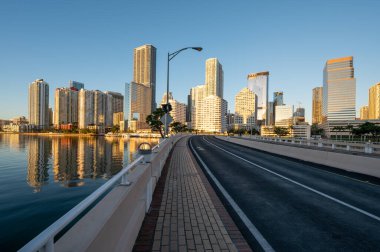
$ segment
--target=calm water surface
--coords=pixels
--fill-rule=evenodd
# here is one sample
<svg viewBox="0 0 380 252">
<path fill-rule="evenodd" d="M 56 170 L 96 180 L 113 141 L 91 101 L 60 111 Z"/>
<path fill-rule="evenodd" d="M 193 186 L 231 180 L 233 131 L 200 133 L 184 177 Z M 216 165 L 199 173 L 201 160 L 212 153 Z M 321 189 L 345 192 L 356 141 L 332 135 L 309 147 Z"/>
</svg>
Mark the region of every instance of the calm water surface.
<svg viewBox="0 0 380 252">
<path fill-rule="evenodd" d="M 142 142 L 149 142 L 153 145 L 157 144 L 158 139 L 152 139 L 132 138 L 128 140 L 121 138 L 87 137 L 32 136 L 13 134 L 0 134 L 0 251 L 14 251 L 20 248 L 31 239 L 73 207 L 133 160 L 136 155 L 138 145 Z"/>
</svg>

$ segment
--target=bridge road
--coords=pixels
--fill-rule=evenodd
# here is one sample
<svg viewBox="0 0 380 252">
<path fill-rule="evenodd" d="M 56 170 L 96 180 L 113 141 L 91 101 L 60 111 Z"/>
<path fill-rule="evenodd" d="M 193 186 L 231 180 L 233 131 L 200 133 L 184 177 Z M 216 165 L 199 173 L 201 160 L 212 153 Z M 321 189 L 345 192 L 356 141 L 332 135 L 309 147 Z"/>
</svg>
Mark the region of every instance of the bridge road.
<svg viewBox="0 0 380 252">
<path fill-rule="evenodd" d="M 211 137 L 201 136 L 195 136 L 190 139 L 189 145 L 201 161 L 197 160 L 201 166 L 206 166 L 249 220 L 275 251 L 380 251 L 380 185 L 372 184 L 349 177 L 349 173 L 345 174 L 338 174 L 320 168 L 316 165 L 278 156 Z M 247 237 L 252 239 L 253 235 L 246 230 Z"/>
</svg>

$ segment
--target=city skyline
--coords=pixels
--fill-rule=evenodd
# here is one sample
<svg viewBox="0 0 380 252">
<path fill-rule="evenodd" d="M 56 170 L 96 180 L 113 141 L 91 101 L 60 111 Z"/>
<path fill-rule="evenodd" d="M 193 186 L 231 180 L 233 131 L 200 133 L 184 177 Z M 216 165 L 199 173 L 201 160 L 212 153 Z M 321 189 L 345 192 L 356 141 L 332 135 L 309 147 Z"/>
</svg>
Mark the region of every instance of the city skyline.
<svg viewBox="0 0 380 252">
<path fill-rule="evenodd" d="M 371 0 L 359 6 L 348 0 L 343 4 L 325 2 L 310 4 L 296 3 L 303 6 L 305 13 L 292 9 L 295 3 L 289 0 L 275 6 L 261 2 L 258 7 L 270 7 L 267 17 L 259 13 L 254 17 L 249 14 L 254 4 L 222 4 L 216 8 L 241 13 L 237 19 L 224 21 L 220 19 L 213 21 L 206 15 L 212 3 L 202 3 L 198 6 L 200 18 L 194 21 L 195 30 L 187 26 L 177 35 L 165 36 L 178 26 L 187 25 L 192 18 L 178 7 L 170 7 L 178 12 L 167 19 L 157 21 L 162 28 L 147 28 L 141 34 L 142 25 L 158 17 L 156 11 L 165 8 L 165 4 L 152 6 L 145 10 L 153 16 L 139 25 L 130 18 L 128 23 L 122 20 L 125 11 L 130 8 L 138 8 L 138 4 L 116 4 L 119 8 L 104 6 L 93 6 L 90 13 L 78 20 L 86 5 L 75 3 L 72 15 L 73 19 L 65 25 L 61 24 L 63 16 L 54 16 L 60 7 L 64 11 L 72 10 L 72 6 L 67 3 L 43 6 L 44 0 L 35 3 L 26 3 L 22 6 L 16 3 L 8 3 L 3 6 L 0 19 L 5 19 L 0 23 L 5 37 L 0 43 L 8 62 L 0 61 L 0 66 L 4 73 L 0 80 L 1 86 L 12 86 L 0 95 L 0 105 L 10 107 L 10 109 L 0 111 L 0 118 L 6 119 L 22 115 L 27 116 L 27 93 L 24 88 L 34 79 L 42 78 L 48 82 L 51 91 L 66 85 L 68 80 L 73 79 L 86 83 L 88 89 L 112 90 L 124 94 L 124 83 L 132 80 L 133 48 L 145 44 L 153 44 L 157 49 L 157 86 L 156 99 L 160 99 L 165 90 L 166 76 L 166 53 L 188 45 L 199 45 L 205 48 L 200 54 L 187 53 L 175 59 L 171 69 L 171 91 L 179 102 L 186 102 L 188 89 L 204 82 L 204 61 L 208 58 L 216 57 L 223 63 L 225 98 L 229 105 L 229 109 L 233 108 L 234 97 L 246 84 L 246 75 L 251 72 L 270 71 L 269 95 L 276 91 L 283 91 L 286 96 L 286 104 L 297 104 L 301 102 L 306 111 L 307 120 L 311 123 L 311 88 L 322 85 L 323 80 L 321 72 L 324 64 L 328 59 L 352 55 L 355 59 L 355 73 L 357 80 L 356 116 L 359 117 L 359 108 L 368 103 L 368 88 L 379 82 L 376 66 L 376 61 L 379 55 L 376 45 L 379 41 L 379 35 L 368 31 L 376 29 L 378 22 L 373 15 L 379 4 Z M 51 20 L 50 24 L 41 24 L 44 19 L 35 16 L 26 26 L 22 21 L 40 8 L 44 9 Z M 346 28 L 339 30 L 340 24 L 335 22 L 354 8 L 358 18 L 354 20 L 347 20 Z M 52 41 L 39 45 L 31 40 L 42 33 L 48 37 L 53 36 Z M 125 29 L 129 29 L 126 35 L 110 32 L 106 29 L 105 24 Z M 21 17 L 21 21 L 5 22 L 17 8 L 16 14 Z M 66 44 L 58 41 L 63 35 L 75 37 L 75 43 L 68 40 Z M 100 25 L 99 34 L 110 36 L 107 40 L 103 38 L 96 42 L 97 35 L 93 33 Z M 230 38 L 222 43 L 216 43 L 223 31 Z M 284 7 L 288 15 L 284 14 L 274 21 L 269 16 L 282 12 Z M 253 34 L 264 32 L 267 38 L 246 33 L 252 29 Z M 171 19 L 184 16 L 177 24 L 171 24 Z M 14 32 L 35 27 L 24 35 Z M 221 25 L 207 34 L 217 21 Z M 79 28 L 69 31 L 65 29 L 75 26 L 78 21 Z M 113 19 L 108 19 L 111 9 L 115 15 Z M 298 24 L 299 18 L 305 18 L 305 24 Z M 54 25 L 60 24 L 55 31 L 49 28 Z M 54 104 L 52 91 L 49 104 Z M 100 20 L 91 24 L 95 19 L 97 13 Z M 98 51 L 94 54 L 94 49 L 102 43 Z M 89 33 L 81 34 L 87 26 Z M 237 40 L 232 37 L 242 37 L 246 40 Z M 38 56 L 44 60 L 37 63 Z M 323 41 L 324 37 L 329 37 L 329 41 Z M 62 36 L 56 33 L 64 30 Z M 210 21 L 203 25 L 205 18 Z M 257 22 L 263 17 L 265 22 Z M 364 24 L 368 29 L 360 29 Z M 239 29 L 235 29 L 235 25 L 240 25 Z M 280 30 L 285 29 L 289 35 Z M 31 37 L 25 41 L 25 36 Z"/>
</svg>

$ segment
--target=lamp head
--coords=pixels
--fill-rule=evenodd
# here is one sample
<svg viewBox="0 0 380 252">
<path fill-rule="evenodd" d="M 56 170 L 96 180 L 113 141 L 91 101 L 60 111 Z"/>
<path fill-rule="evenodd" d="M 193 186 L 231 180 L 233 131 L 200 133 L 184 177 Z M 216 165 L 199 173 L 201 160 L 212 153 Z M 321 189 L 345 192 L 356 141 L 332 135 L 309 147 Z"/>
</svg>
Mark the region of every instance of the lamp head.
<svg viewBox="0 0 380 252">
<path fill-rule="evenodd" d="M 203 50 L 203 48 L 201 47 L 192 47 L 192 49 L 199 51 L 199 52 Z"/>
</svg>

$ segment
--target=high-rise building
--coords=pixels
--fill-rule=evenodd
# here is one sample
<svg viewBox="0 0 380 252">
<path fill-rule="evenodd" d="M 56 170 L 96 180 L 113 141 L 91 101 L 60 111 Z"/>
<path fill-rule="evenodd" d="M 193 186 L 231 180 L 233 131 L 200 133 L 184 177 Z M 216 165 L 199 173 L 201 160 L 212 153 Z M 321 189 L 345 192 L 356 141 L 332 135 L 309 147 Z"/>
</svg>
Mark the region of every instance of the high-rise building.
<svg viewBox="0 0 380 252">
<path fill-rule="evenodd" d="M 235 115 L 234 119 L 236 124 L 240 126 L 253 127 L 256 123 L 256 105 L 257 101 L 256 96 L 254 92 L 247 88 L 243 88 L 235 97 Z"/>
<path fill-rule="evenodd" d="M 347 57 L 328 60 L 324 68 L 323 99 L 322 111 L 323 121 L 334 121 L 355 120 L 356 116 L 356 80 L 354 76 L 353 57 Z"/>
<path fill-rule="evenodd" d="M 79 107 L 78 114 L 78 125 L 80 129 L 84 129 L 88 127 L 89 125 L 93 125 L 94 123 L 94 92 L 88 90 L 82 89 L 79 91 L 78 100 L 78 109 Z"/>
<path fill-rule="evenodd" d="M 54 114 L 54 125 L 58 128 L 62 124 L 73 124 L 78 123 L 78 96 L 79 92 L 75 90 L 68 88 L 57 88 L 55 91 L 55 98 L 54 103 L 55 101 Z"/>
<path fill-rule="evenodd" d="M 274 102 L 268 102 L 267 113 L 267 125 L 269 126 L 273 126 L 275 123 L 275 109 Z"/>
<path fill-rule="evenodd" d="M 69 87 L 72 88 L 76 89 L 78 91 L 82 89 L 84 89 L 84 83 L 79 82 L 70 80 L 69 83 Z"/>
<path fill-rule="evenodd" d="M 322 100 L 323 94 L 323 87 L 317 87 L 313 89 L 312 98 L 312 123 L 315 124 L 321 124 L 322 122 L 322 106 L 323 98 Z"/>
<path fill-rule="evenodd" d="M 151 102 L 150 100 L 151 111 L 154 111 L 156 107 L 156 48 L 151 45 L 144 45 L 134 49 L 134 63 L 133 78 L 133 82 L 144 85 L 144 86 L 152 89 Z M 143 101 L 146 103 L 148 100 Z"/>
<path fill-rule="evenodd" d="M 122 112 L 124 111 L 124 97 L 121 93 L 109 91 L 106 91 L 105 94 L 113 96 L 112 97 L 112 109 L 113 113 Z"/>
<path fill-rule="evenodd" d="M 369 106 L 365 105 L 366 106 L 362 106 L 360 109 L 360 120 L 368 120 L 369 118 Z"/>
<path fill-rule="evenodd" d="M 368 113 L 369 119 L 380 119 L 380 82 L 371 87 L 369 90 L 369 98 Z"/>
<path fill-rule="evenodd" d="M 259 124 L 263 124 L 267 125 L 266 117 L 267 117 L 268 92 L 269 80 L 269 72 L 261 72 L 257 73 L 249 74 L 247 78 L 248 80 L 248 88 L 252 91 L 257 95 L 257 119 L 259 122 Z"/>
<path fill-rule="evenodd" d="M 223 97 L 224 75 L 222 66 L 219 62 L 217 58 L 211 58 L 206 60 L 206 67 L 205 80 L 206 92 L 205 97 L 209 96 L 210 95 L 215 95 L 221 97 L 219 98 L 223 98 Z"/>
<path fill-rule="evenodd" d="M 167 97 L 167 93 L 165 92 L 163 96 L 160 104 L 166 104 L 167 102 L 167 98 L 169 100 L 173 100 L 173 97 L 172 92 L 169 92 L 169 97 Z"/>
<path fill-rule="evenodd" d="M 170 103 L 172 107 L 172 111 L 170 111 L 170 115 L 172 116 L 174 122 L 180 122 L 183 124 L 187 123 L 186 122 L 186 117 L 187 105 L 183 103 L 177 101 L 173 99 L 168 101 Z"/>
<path fill-rule="evenodd" d="M 283 92 L 281 91 L 277 91 L 279 92 L 274 92 L 273 95 L 273 100 L 274 106 L 284 105 L 283 96 Z"/>
<path fill-rule="evenodd" d="M 190 91 L 191 97 L 191 105 L 190 103 L 191 111 L 191 127 L 192 129 L 196 129 L 198 128 L 198 124 L 200 120 L 200 116 L 201 116 L 199 112 L 200 110 L 200 106 L 201 102 L 205 97 L 206 92 L 206 88 L 205 85 L 200 85 L 193 88 L 192 87 Z"/>
<path fill-rule="evenodd" d="M 153 112 L 150 103 L 152 95 L 152 89 L 142 84 L 132 82 L 130 83 L 126 83 L 125 92 L 125 117 L 127 121 L 127 127 L 131 130 L 147 129 L 150 127 L 146 123 L 146 117 Z"/>
<path fill-rule="evenodd" d="M 196 129 L 201 131 L 208 132 L 225 132 L 226 130 L 227 101 L 226 101 L 218 96 L 210 95 L 203 99 L 200 103 L 199 109 L 197 112 L 200 116 L 199 115 L 200 120 L 197 123 L 197 127 Z"/>
<path fill-rule="evenodd" d="M 42 79 L 38 79 L 29 85 L 29 123 L 33 125 L 39 129 L 44 129 L 48 128 L 49 124 L 49 85 Z"/>
<path fill-rule="evenodd" d="M 275 107 L 275 111 L 276 116 L 275 121 L 275 126 L 284 127 L 288 127 L 292 125 L 293 123 L 293 106 L 289 105 L 281 105 Z"/>
</svg>

